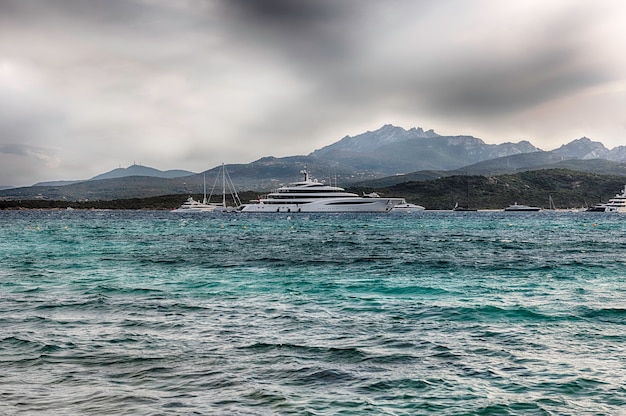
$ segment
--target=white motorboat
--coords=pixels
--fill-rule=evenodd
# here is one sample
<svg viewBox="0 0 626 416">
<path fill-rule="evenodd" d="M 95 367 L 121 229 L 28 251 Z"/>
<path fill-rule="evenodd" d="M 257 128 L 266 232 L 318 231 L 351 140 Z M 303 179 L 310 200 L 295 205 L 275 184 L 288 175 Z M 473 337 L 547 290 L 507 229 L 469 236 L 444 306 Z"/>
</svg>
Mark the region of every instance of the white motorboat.
<svg viewBox="0 0 626 416">
<path fill-rule="evenodd" d="M 616 194 L 614 198 L 609 199 L 609 202 L 597 204 L 592 207 L 586 210 L 592 212 L 613 212 L 626 213 L 626 185 L 620 194 Z"/>
<path fill-rule="evenodd" d="M 328 185 L 310 178 L 306 168 L 300 172 L 304 177 L 302 181 L 291 183 L 286 186 L 282 186 L 276 190 L 248 204 L 242 205 L 239 211 L 263 213 L 289 212 L 293 213 L 302 212 L 310 213 L 315 212 L 353 212 L 357 213 L 374 212 L 390 212 L 394 206 L 404 201 L 400 198 L 383 198 L 375 194 L 366 195 L 362 197 L 354 193 L 347 192 L 342 188 Z"/>
<path fill-rule="evenodd" d="M 206 202 L 206 197 L 202 202 L 194 200 L 193 197 L 189 197 L 179 208 L 172 210 L 172 212 L 183 213 L 208 212 L 213 212 L 217 206 Z"/>
<path fill-rule="evenodd" d="M 409 203 L 406 202 L 406 200 L 402 199 L 400 203 L 394 206 L 391 211 L 393 213 L 410 213 L 419 212 L 425 210 L 425 207 L 424 207 L 420 205 Z"/>
<path fill-rule="evenodd" d="M 540 207 L 536 207 L 519 204 L 516 201 L 515 204 L 510 206 L 506 208 L 504 208 L 504 211 L 513 212 L 534 212 L 539 211 L 542 209 Z"/>
</svg>

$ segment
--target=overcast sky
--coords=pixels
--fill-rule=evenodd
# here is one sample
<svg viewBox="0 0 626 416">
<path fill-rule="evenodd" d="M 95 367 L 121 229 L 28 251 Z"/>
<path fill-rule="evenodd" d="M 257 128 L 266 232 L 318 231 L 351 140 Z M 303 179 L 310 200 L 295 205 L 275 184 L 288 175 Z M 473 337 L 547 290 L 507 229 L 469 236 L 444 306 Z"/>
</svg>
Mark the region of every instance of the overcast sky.
<svg viewBox="0 0 626 416">
<path fill-rule="evenodd" d="M 392 124 L 406 128 L 421 127 L 445 135 L 469 134 L 491 143 L 526 140 L 547 151 L 584 135 L 610 148 L 626 144 L 626 3 L 622 0 L 527 0 L 521 1 L 473 0 L 0 0 L 0 185 L 30 185 L 38 181 L 86 178 L 134 162 L 160 169 L 185 169 L 199 172 L 224 163 L 248 163 L 261 157 L 305 154 L 341 139 Z"/>
</svg>

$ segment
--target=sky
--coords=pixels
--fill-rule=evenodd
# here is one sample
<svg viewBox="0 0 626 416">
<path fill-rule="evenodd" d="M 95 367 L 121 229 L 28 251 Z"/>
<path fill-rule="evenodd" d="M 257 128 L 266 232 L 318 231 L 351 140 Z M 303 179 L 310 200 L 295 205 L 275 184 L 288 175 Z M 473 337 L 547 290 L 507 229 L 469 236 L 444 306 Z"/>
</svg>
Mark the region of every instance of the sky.
<svg viewBox="0 0 626 416">
<path fill-rule="evenodd" d="M 626 4 L 623 0 L 527 0 L 521 1 L 473 0 L 0 0 L 0 185 L 27 186 L 41 181 L 86 179 L 109 170 L 137 163 L 163 170 L 182 169 L 201 172 L 224 163 L 248 163 L 265 156 L 305 155 L 349 135 L 353 136 L 391 124 L 407 129 L 421 127 L 445 135 L 472 135 L 490 143 L 528 141 L 546 151 L 585 136 L 610 148 L 626 144 Z"/>
</svg>

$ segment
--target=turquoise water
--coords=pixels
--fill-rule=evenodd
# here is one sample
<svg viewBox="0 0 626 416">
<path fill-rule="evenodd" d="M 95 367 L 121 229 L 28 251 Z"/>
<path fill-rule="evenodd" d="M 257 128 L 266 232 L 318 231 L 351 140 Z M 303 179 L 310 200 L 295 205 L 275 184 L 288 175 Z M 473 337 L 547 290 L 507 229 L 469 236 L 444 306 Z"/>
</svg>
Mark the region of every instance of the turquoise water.
<svg viewBox="0 0 626 416">
<path fill-rule="evenodd" d="M 623 415 L 626 404 L 626 216 L 591 213 L 457 213 L 429 212 L 407 215 L 282 215 L 212 214 L 180 215 L 167 212 L 107 211 L 0 211 L 0 415 L 65 414 L 189 415 L 194 414 L 287 415 Z"/>
</svg>

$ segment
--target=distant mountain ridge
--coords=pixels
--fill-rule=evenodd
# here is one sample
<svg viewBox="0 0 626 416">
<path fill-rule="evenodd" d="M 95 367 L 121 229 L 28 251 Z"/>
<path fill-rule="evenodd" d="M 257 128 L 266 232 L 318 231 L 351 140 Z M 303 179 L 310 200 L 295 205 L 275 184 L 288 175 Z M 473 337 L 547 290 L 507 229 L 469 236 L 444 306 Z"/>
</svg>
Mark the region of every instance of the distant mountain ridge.
<svg viewBox="0 0 626 416">
<path fill-rule="evenodd" d="M 183 170 L 172 170 L 162 171 L 154 168 L 136 164 L 134 164 L 126 168 L 117 168 L 112 170 L 95 176 L 90 179 L 86 180 L 51 181 L 38 183 L 32 186 L 65 186 L 88 181 L 122 178 L 132 176 L 139 176 L 159 178 L 176 178 L 194 175 L 194 172 Z"/>
<path fill-rule="evenodd" d="M 141 176 L 161 178 L 175 178 L 193 175 L 196 173 L 184 170 L 172 170 L 162 171 L 154 168 L 136 164 L 134 164 L 126 168 L 117 168 L 105 173 L 95 176 L 89 180 L 99 180 L 120 178 L 130 176 Z"/>
<path fill-rule="evenodd" d="M 527 141 L 521 141 L 517 143 L 487 144 L 480 139 L 470 136 L 440 136 L 432 130 L 425 131 L 421 128 L 407 130 L 388 124 L 378 130 L 361 134 L 353 137 L 347 136 L 333 144 L 313 152 L 308 156 L 323 159 L 362 170 L 369 170 L 384 175 L 391 175 L 429 169 L 440 170 L 448 170 L 499 157 L 517 154 L 533 152 L 540 150 Z"/>
</svg>

